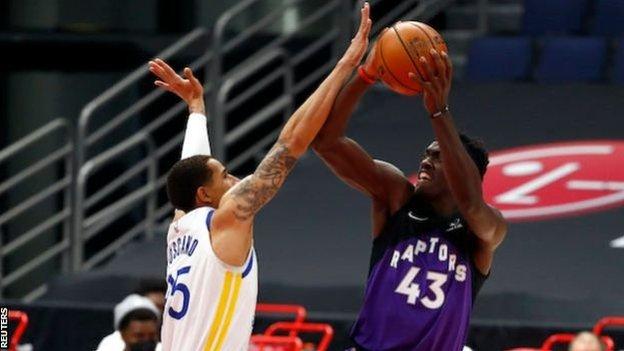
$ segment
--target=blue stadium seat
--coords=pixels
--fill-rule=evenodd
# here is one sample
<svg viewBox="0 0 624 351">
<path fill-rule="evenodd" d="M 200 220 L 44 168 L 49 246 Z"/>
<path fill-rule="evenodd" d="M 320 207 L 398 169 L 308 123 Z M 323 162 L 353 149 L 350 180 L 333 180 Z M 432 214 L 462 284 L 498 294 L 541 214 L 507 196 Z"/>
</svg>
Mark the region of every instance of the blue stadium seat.
<svg viewBox="0 0 624 351">
<path fill-rule="evenodd" d="M 487 37 L 474 40 L 470 49 L 466 74 L 468 79 L 474 81 L 487 81 L 510 80 L 526 79 L 529 75 L 530 71 L 532 48 L 531 39 L 527 37 Z"/>
<path fill-rule="evenodd" d="M 584 14 L 588 11 L 588 0 L 525 0 L 524 5 L 525 11 L 523 21 L 524 33 L 531 35 L 556 34 L 566 34 L 579 33 L 583 27 Z M 622 0 L 613 0 L 617 2 Z"/>
<path fill-rule="evenodd" d="M 591 32 L 597 35 L 619 35 L 624 34 L 624 0 L 596 0 L 596 12 L 591 30 Z"/>
<path fill-rule="evenodd" d="M 603 77 L 603 71 L 606 59 L 607 46 L 607 42 L 605 38 L 590 37 L 552 37 L 545 40 L 541 56 L 534 75 L 535 80 L 543 82 L 592 82 L 601 80 Z"/>
<path fill-rule="evenodd" d="M 618 47 L 614 59 L 614 69 L 612 78 L 613 82 L 617 84 L 624 85 L 624 38 L 621 38 L 618 42 Z"/>
</svg>

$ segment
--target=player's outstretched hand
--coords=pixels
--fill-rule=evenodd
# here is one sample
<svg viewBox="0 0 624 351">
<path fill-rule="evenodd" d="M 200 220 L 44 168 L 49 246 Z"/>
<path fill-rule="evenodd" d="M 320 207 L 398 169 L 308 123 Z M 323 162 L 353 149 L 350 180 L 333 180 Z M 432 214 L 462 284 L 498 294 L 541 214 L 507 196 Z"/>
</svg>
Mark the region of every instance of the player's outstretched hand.
<svg viewBox="0 0 624 351">
<path fill-rule="evenodd" d="M 360 63 L 367 49 L 369 41 L 369 35 L 372 24 L 372 22 L 369 17 L 370 13 L 370 5 L 366 1 L 361 10 L 361 21 L 357 32 L 354 38 L 352 39 L 350 44 L 340 61 L 341 62 L 353 68 L 357 67 Z"/>
<path fill-rule="evenodd" d="M 363 62 L 362 67 L 367 76 L 374 80 L 379 79 L 379 75 L 378 68 L 380 66 L 379 57 L 376 53 L 377 49 L 377 42 L 374 42 L 372 45 L 370 50 L 366 58 L 364 64 Z M 385 28 L 377 37 L 381 37 L 388 28 Z"/>
<path fill-rule="evenodd" d="M 191 69 L 187 67 L 184 70 L 184 78 L 177 74 L 167 63 L 158 58 L 152 61 L 149 61 L 149 70 L 159 78 L 153 84 L 177 95 L 188 104 L 191 110 L 200 103 L 203 108 L 203 87 L 199 81 L 194 76 Z"/>
<path fill-rule="evenodd" d="M 432 61 L 423 56 L 420 57 L 420 61 L 418 66 L 423 68 L 424 72 L 418 70 L 409 73 L 409 77 L 420 85 L 423 89 L 423 98 L 425 106 L 429 113 L 432 114 L 443 111 L 448 107 L 448 98 L 452 81 L 452 65 L 450 58 L 446 52 L 433 49 L 430 50 Z"/>
</svg>

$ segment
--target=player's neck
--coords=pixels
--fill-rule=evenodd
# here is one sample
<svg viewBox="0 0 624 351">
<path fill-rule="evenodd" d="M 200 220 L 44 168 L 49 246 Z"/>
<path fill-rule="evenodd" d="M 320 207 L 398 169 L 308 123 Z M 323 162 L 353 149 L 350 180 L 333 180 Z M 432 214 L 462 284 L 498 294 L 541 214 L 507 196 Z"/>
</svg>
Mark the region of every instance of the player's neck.
<svg viewBox="0 0 624 351">
<path fill-rule="evenodd" d="M 436 214 L 443 217 L 447 217 L 453 214 L 457 211 L 457 206 L 454 200 L 451 196 L 440 195 L 430 199 L 430 204 Z"/>
</svg>

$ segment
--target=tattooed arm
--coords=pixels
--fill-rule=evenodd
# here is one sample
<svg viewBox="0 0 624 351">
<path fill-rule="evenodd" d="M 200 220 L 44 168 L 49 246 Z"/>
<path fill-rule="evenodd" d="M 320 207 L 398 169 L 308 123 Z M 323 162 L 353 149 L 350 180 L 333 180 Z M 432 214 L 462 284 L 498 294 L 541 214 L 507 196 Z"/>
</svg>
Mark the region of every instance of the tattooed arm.
<svg viewBox="0 0 624 351">
<path fill-rule="evenodd" d="M 341 88 L 360 62 L 366 50 L 371 23 L 369 16 L 369 7 L 366 3 L 361 12 L 361 21 L 359 29 L 346 52 L 332 71 L 316 90 L 294 113 L 283 128 L 277 141 L 252 175 L 248 176 L 229 190 L 222 198 L 213 218 L 211 229 L 212 247 L 219 258 L 226 263 L 238 266 L 243 265 L 252 245 L 252 229 L 254 216 L 265 204 L 273 198 L 298 159 L 308 148 L 325 122 L 337 95 Z"/>
</svg>

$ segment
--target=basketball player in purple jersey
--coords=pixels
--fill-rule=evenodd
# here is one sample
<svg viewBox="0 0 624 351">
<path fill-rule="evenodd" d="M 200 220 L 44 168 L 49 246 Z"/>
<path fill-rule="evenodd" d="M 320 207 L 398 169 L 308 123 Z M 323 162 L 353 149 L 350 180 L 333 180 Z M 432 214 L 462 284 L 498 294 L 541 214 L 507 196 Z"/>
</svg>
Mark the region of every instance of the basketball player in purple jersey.
<svg viewBox="0 0 624 351">
<path fill-rule="evenodd" d="M 374 159 L 354 141 L 344 135 L 348 120 L 361 96 L 377 78 L 373 53 L 343 88 L 336 100 L 331 113 L 315 141 L 313 148 L 337 176 L 372 199 L 373 245 L 364 303 L 351 332 L 355 350 L 388 351 L 460 351 L 466 341 L 472 304 L 480 288 L 489 274 L 494 252 L 505 236 L 507 226 L 500 212 L 487 204 L 482 197 L 482 181 L 488 162 L 488 156 L 481 143 L 457 132 L 447 102 L 451 85 L 452 67 L 448 54 L 432 50 L 430 58 L 420 57 L 423 72 L 412 72 L 409 76 L 423 87 L 423 98 L 436 139 L 425 150 L 418 173 L 418 183 L 414 186 L 399 169 L 388 163 Z"/>
</svg>

